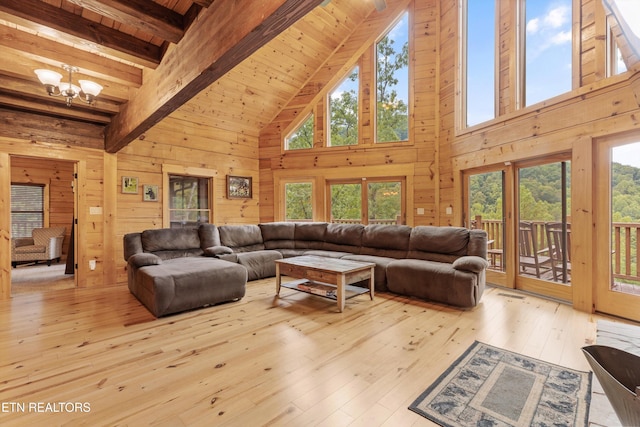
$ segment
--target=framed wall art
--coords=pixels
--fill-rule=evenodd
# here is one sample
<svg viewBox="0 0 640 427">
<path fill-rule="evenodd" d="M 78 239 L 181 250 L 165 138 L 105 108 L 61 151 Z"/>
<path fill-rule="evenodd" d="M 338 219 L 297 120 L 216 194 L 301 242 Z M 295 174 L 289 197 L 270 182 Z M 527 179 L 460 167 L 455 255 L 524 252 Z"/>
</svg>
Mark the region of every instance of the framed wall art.
<svg viewBox="0 0 640 427">
<path fill-rule="evenodd" d="M 227 175 L 227 196 L 229 199 L 240 198 L 252 198 L 252 177 L 247 177 L 235 176 Z"/>
<path fill-rule="evenodd" d="M 158 201 L 158 185 L 144 185 L 143 188 L 143 200 L 146 201 L 154 201 L 152 202 Z"/>
<path fill-rule="evenodd" d="M 138 178 L 136 177 L 124 176 L 122 178 L 122 193 L 129 194 L 138 194 Z"/>
</svg>

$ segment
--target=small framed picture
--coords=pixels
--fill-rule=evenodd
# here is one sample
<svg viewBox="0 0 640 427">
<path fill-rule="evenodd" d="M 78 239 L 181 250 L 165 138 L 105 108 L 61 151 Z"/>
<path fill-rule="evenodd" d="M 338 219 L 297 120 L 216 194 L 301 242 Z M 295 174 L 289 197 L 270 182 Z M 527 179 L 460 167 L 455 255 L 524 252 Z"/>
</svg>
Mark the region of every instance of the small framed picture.
<svg viewBox="0 0 640 427">
<path fill-rule="evenodd" d="M 235 176 L 227 175 L 227 196 L 229 199 L 238 198 L 252 198 L 252 177 L 247 177 Z"/>
<path fill-rule="evenodd" d="M 122 193 L 129 194 L 138 194 L 138 178 L 136 177 L 123 176 L 122 179 Z"/>
<path fill-rule="evenodd" d="M 152 202 L 158 201 L 158 185 L 144 185 L 143 188 L 143 200 L 146 201 L 154 201 Z"/>
</svg>

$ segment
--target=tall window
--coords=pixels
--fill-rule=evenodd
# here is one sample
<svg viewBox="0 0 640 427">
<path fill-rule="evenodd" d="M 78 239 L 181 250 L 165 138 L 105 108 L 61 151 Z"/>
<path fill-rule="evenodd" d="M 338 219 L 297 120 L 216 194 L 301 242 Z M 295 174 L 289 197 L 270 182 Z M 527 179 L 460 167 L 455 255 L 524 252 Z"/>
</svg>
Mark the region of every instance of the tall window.
<svg viewBox="0 0 640 427">
<path fill-rule="evenodd" d="M 496 58 L 496 17 L 495 2 L 488 0 L 466 0 L 466 37 L 464 46 L 466 71 L 465 79 L 466 87 L 463 93 L 466 98 L 466 126 L 472 126 L 494 118 L 495 118 L 495 80 Z"/>
<path fill-rule="evenodd" d="M 349 75 L 334 91 L 330 93 L 328 99 L 330 123 L 330 138 L 328 142 L 328 146 L 337 146 L 356 145 L 358 142 L 358 108 L 359 68 L 355 67 Z"/>
<path fill-rule="evenodd" d="M 527 0 L 525 6 L 525 63 L 525 105 L 531 105 L 569 91 L 572 89 L 572 0 Z"/>
<path fill-rule="evenodd" d="M 289 150 L 313 148 L 314 132 L 314 115 L 310 114 L 295 131 L 290 134 L 285 140 L 285 149 Z"/>
<path fill-rule="evenodd" d="M 211 210 L 209 202 L 210 195 L 209 188 L 210 179 L 191 176 L 169 175 L 169 202 L 170 224 L 171 228 L 195 227 L 201 223 L 211 223 Z"/>
<path fill-rule="evenodd" d="M 313 202 L 312 198 L 313 190 L 313 186 L 311 182 L 297 182 L 293 183 L 285 183 L 285 221 L 311 221 L 313 218 Z"/>
<path fill-rule="evenodd" d="M 42 185 L 18 184 L 11 184 L 11 238 L 26 237 L 31 237 L 33 228 L 40 228 L 44 226 L 44 195 L 45 187 Z"/>
<path fill-rule="evenodd" d="M 377 94 L 376 111 L 376 142 L 383 142 L 404 141 L 408 140 L 409 72 L 408 60 L 409 48 L 409 16 L 406 12 L 391 29 L 376 45 L 377 66 L 376 81 Z"/>
</svg>

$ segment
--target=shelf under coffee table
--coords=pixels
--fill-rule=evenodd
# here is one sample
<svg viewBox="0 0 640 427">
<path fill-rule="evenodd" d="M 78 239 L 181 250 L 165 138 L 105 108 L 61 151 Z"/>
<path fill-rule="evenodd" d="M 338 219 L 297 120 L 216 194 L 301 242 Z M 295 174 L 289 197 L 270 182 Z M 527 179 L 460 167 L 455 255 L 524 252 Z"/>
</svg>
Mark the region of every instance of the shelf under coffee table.
<svg viewBox="0 0 640 427">
<path fill-rule="evenodd" d="M 276 260 L 276 294 L 279 295 L 281 287 L 285 287 L 291 289 L 325 297 L 336 301 L 340 312 L 344 310 L 345 300 L 368 292 L 372 301 L 374 296 L 374 272 L 375 264 L 371 263 L 324 257 L 314 256 L 301 256 Z M 323 295 L 316 290 L 319 288 L 330 290 L 335 289 L 334 294 Z M 282 283 L 281 279 L 283 275 L 299 279 L 290 282 Z M 350 285 L 368 280 L 368 288 L 364 288 Z"/>
</svg>

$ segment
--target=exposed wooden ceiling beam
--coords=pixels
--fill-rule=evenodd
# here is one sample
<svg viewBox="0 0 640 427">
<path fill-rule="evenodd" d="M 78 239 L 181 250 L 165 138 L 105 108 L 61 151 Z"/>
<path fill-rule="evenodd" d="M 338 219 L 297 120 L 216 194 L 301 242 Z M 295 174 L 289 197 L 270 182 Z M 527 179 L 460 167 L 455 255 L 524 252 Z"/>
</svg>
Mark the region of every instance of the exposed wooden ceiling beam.
<svg viewBox="0 0 640 427">
<path fill-rule="evenodd" d="M 89 20 L 39 0 L 1 0 L 0 5 L 0 18 L 32 30 L 46 34 L 54 38 L 74 44 L 76 48 L 83 49 L 87 51 L 97 51 L 113 57 L 121 58 L 139 65 L 154 68 L 159 64 L 162 52 L 160 47 L 113 29 Z"/>
<path fill-rule="evenodd" d="M 54 105 L 50 103 L 37 100 L 30 99 L 23 96 L 19 97 L 4 94 L 0 92 L 0 105 L 5 106 L 13 110 L 18 110 L 34 112 L 52 116 L 61 117 L 86 122 L 107 125 L 111 120 L 111 116 L 99 113 L 95 111 L 89 111 L 85 109 L 74 108 L 70 108 L 65 105 Z"/>
<path fill-rule="evenodd" d="M 105 151 L 115 153 L 225 74 L 239 63 L 320 4 L 322 0 L 274 0 L 270 1 L 240 0 L 218 0 L 201 13 L 184 37 L 173 49 L 169 50 L 156 70 L 145 77 L 145 82 L 130 101 L 124 105 L 107 128 L 105 139 Z"/>
<path fill-rule="evenodd" d="M 22 54 L 29 56 L 36 61 L 58 68 L 64 63 L 76 66 L 87 76 L 128 86 L 139 87 L 142 83 L 142 69 L 125 63 L 80 50 L 70 48 L 57 42 L 6 26 L 0 24 L 0 45 L 18 51 Z"/>
<path fill-rule="evenodd" d="M 151 0 L 66 0 L 72 3 L 94 12 L 112 19 L 120 23 L 126 24 L 167 41 L 176 43 L 184 36 L 184 23 L 183 16 Z"/>
<path fill-rule="evenodd" d="M 214 1 L 215 0 L 193 0 L 193 3 L 201 6 L 205 8 L 209 7 Z"/>
<path fill-rule="evenodd" d="M 78 121 L 44 116 L 40 114 L 36 114 L 0 108 L 0 135 L 30 141 L 35 141 L 98 149 L 102 149 L 104 125 L 85 123 Z"/>
</svg>

